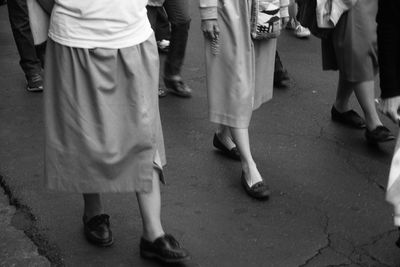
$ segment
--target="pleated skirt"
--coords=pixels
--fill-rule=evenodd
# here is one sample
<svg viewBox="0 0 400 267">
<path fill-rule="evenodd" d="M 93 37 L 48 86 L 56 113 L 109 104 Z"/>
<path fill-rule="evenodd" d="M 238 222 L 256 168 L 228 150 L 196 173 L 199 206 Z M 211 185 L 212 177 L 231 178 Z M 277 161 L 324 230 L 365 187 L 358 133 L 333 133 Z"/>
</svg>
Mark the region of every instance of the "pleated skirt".
<svg viewBox="0 0 400 267">
<path fill-rule="evenodd" d="M 166 160 L 158 104 L 159 60 L 154 35 L 142 44 L 122 49 L 87 49 L 67 47 L 49 40 L 47 46 L 45 66 L 44 99 L 45 121 L 45 183 L 48 188 L 56 190 L 84 193 L 123 192 L 151 192 L 154 167 L 161 172 Z"/>
<path fill-rule="evenodd" d="M 248 128 L 253 111 L 272 98 L 273 88 L 273 77 L 276 46 L 276 39 L 263 40 L 253 41 L 250 34 L 251 0 L 219 0 L 218 15 L 218 21 L 220 29 L 219 42 L 219 54 L 212 54 L 211 42 L 206 38 L 205 43 L 206 68 L 209 110 L 209 117 L 210 121 L 232 127 L 239 128 Z"/>
</svg>

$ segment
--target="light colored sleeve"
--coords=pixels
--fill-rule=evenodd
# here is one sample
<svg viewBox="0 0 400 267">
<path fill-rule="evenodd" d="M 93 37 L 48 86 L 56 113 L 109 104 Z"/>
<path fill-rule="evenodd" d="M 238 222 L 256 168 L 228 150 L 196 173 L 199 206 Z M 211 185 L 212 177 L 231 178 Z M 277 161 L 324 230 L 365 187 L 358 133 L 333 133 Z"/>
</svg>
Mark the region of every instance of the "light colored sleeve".
<svg viewBox="0 0 400 267">
<path fill-rule="evenodd" d="M 202 20 L 213 19 L 217 19 L 218 17 L 217 9 L 218 5 L 218 0 L 199 0 L 200 13 L 200 17 Z"/>
<path fill-rule="evenodd" d="M 147 5 L 150 6 L 162 7 L 164 2 L 164 0 L 148 0 L 148 1 Z"/>
<path fill-rule="evenodd" d="M 289 12 L 288 7 L 290 3 L 290 0 L 280 0 L 281 7 L 280 12 L 281 17 L 283 18 L 285 17 L 289 17 Z"/>
<path fill-rule="evenodd" d="M 330 21 L 335 25 L 337 24 L 342 14 L 351 8 L 356 4 L 358 0 L 332 0 L 332 5 L 330 17 Z"/>
</svg>

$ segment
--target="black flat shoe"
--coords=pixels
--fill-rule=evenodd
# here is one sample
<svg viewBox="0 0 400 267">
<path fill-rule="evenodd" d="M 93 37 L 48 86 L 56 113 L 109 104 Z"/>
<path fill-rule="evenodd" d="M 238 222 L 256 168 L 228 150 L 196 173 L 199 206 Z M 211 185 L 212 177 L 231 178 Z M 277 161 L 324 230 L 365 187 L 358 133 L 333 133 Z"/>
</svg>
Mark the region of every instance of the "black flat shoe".
<svg viewBox="0 0 400 267">
<path fill-rule="evenodd" d="M 192 90 L 181 80 L 176 80 L 165 78 L 164 79 L 164 83 L 169 92 L 170 92 L 178 96 L 188 98 L 192 96 Z"/>
<path fill-rule="evenodd" d="M 236 160 L 240 160 L 240 153 L 237 148 L 238 147 L 235 147 L 229 150 L 219 139 L 217 134 L 216 133 L 214 134 L 213 143 L 214 147 L 218 149 L 224 153 L 227 156 L 231 158 Z"/>
<path fill-rule="evenodd" d="M 91 243 L 98 246 L 103 247 L 107 247 L 112 245 L 114 241 L 112 235 L 112 231 L 110 230 L 109 215 L 105 214 L 101 214 L 93 217 L 89 219 L 85 216 L 83 216 L 84 229 L 84 233 L 87 240 Z"/>
<path fill-rule="evenodd" d="M 366 126 L 364 119 L 356 112 L 354 110 L 350 110 L 345 112 L 340 113 L 334 106 L 332 106 L 331 113 L 331 119 L 336 122 L 349 126 L 354 128 L 361 129 L 365 128 Z"/>
<path fill-rule="evenodd" d="M 287 70 L 285 69 L 281 69 L 283 70 L 276 70 L 274 73 L 274 78 L 273 83 L 274 87 L 279 88 L 285 88 L 289 86 L 284 82 L 289 80 L 289 76 Z"/>
<path fill-rule="evenodd" d="M 176 263 L 183 262 L 190 259 L 189 253 L 183 248 L 182 249 L 178 241 L 171 235 L 167 234 L 160 237 L 155 240 L 156 241 L 151 242 L 141 237 L 140 246 L 140 254 L 143 258 L 152 259 L 157 259 L 165 263 Z"/>
<path fill-rule="evenodd" d="M 367 129 L 366 128 L 365 135 L 365 136 L 368 142 L 373 144 L 377 143 L 390 141 L 395 139 L 394 135 L 392 135 L 389 129 L 382 125 L 375 128 L 375 129 L 371 131 Z"/>
<path fill-rule="evenodd" d="M 263 200 L 268 199 L 270 194 L 270 191 L 268 185 L 266 185 L 264 181 L 259 182 L 255 184 L 250 187 L 247 182 L 244 176 L 244 174 L 242 171 L 241 181 L 244 188 L 247 194 L 256 199 Z"/>
</svg>

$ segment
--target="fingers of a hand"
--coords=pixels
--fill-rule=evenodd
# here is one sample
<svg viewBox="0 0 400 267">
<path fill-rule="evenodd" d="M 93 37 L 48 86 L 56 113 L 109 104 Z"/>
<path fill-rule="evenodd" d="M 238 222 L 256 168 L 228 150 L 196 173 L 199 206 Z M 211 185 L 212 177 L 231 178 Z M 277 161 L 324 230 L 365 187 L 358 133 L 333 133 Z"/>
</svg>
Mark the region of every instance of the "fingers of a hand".
<svg viewBox="0 0 400 267">
<path fill-rule="evenodd" d="M 220 31 L 220 29 L 218 25 L 219 24 L 214 24 L 216 25 L 213 25 L 214 34 L 219 35 Z"/>
</svg>

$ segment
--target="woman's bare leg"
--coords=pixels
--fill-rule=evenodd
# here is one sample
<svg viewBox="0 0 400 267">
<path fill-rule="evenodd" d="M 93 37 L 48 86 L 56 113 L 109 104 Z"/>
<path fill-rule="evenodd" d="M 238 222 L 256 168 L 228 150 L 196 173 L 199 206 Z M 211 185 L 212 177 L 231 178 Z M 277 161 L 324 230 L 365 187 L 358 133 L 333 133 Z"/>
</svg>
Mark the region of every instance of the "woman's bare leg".
<svg viewBox="0 0 400 267">
<path fill-rule="evenodd" d="M 164 235 L 164 231 L 161 222 L 161 205 L 160 182 L 159 173 L 156 169 L 153 172 L 153 180 L 152 191 L 149 193 L 137 193 L 137 197 L 142 218 L 143 226 L 143 238 L 149 241 L 153 241 L 157 238 Z"/>
<path fill-rule="evenodd" d="M 342 113 L 350 110 L 349 103 L 350 98 L 354 90 L 351 84 L 343 79 L 341 75 L 339 73 L 339 78 L 334 106 L 338 112 Z"/>
<path fill-rule="evenodd" d="M 374 81 L 364 81 L 366 82 L 353 83 L 354 92 L 361 107 L 364 113 L 366 125 L 369 130 L 373 130 L 378 126 L 382 125 L 382 123 L 377 112 L 376 107 L 374 100 L 375 98 L 374 85 Z"/>
<path fill-rule="evenodd" d="M 262 177 L 258 170 L 251 153 L 249 137 L 248 128 L 230 128 L 231 133 L 234 141 L 240 153 L 241 157 L 241 163 L 245 178 L 247 182 L 250 187 L 256 183 L 262 181 Z"/>
</svg>

